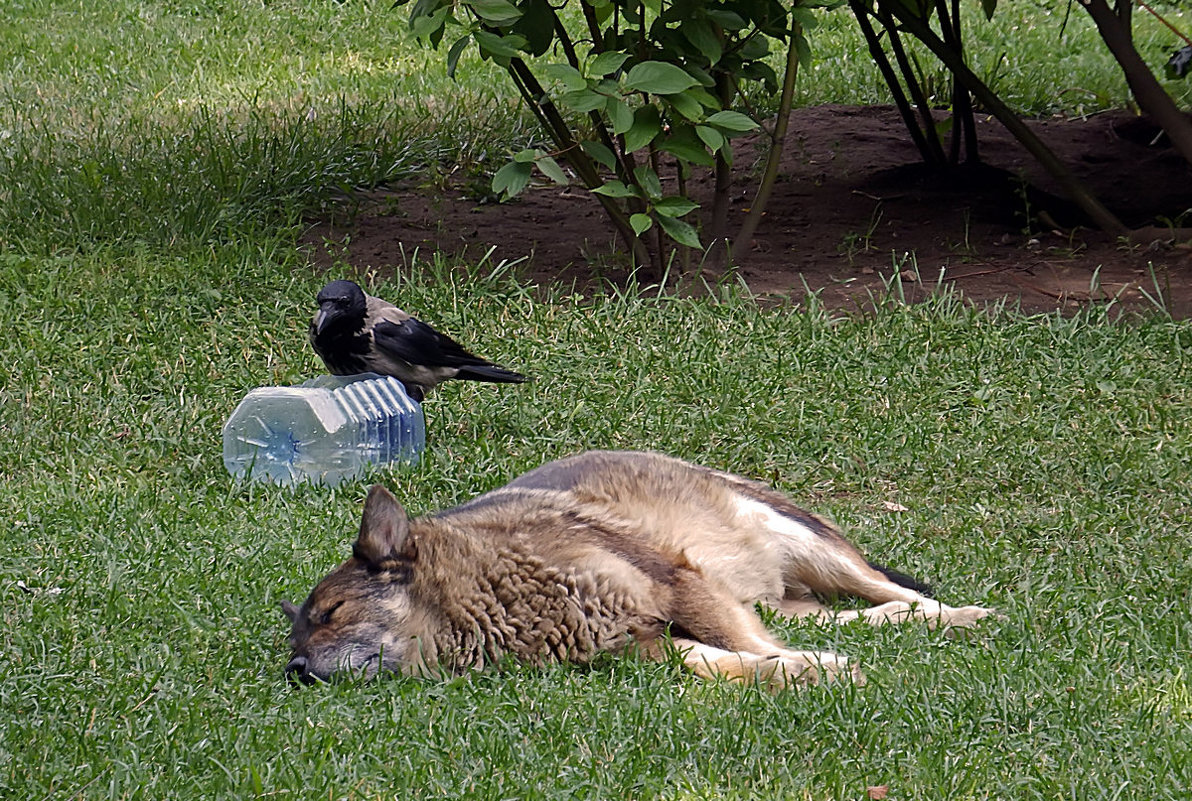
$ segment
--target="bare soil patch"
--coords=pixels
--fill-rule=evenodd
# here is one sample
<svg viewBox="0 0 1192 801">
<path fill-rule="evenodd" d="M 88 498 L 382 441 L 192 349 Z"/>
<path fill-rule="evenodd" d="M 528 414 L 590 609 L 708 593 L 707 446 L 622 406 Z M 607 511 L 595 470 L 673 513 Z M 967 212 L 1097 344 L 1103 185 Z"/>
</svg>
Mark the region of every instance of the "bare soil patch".
<svg viewBox="0 0 1192 801">
<path fill-rule="evenodd" d="M 1069 310 L 1116 299 L 1116 308 L 1149 311 L 1160 293 L 1170 313 L 1183 318 L 1192 314 L 1192 244 L 1171 241 L 1162 229 L 1172 223 L 1187 225 L 1192 214 L 1192 171 L 1148 121 L 1123 110 L 1077 119 L 1050 119 L 1031 122 L 1038 135 L 1130 227 L 1158 226 L 1154 236 L 1133 245 L 1087 227 L 1053 181 L 993 118 L 981 118 L 978 129 L 982 164 L 943 178 L 926 171 L 893 107 L 818 106 L 794 111 L 780 177 L 761 227 L 747 249 L 737 251 L 735 275 L 759 295 L 802 297 L 810 288 L 832 307 L 862 307 L 896 280 L 909 301 L 934 292 L 940 277 L 976 304 L 1009 299 L 1028 311 Z M 350 218 L 315 221 L 305 237 L 316 263 L 326 267 L 341 258 L 357 269 L 398 270 L 408 265 L 415 250 L 435 250 L 473 262 L 492 249 L 492 261 L 524 259 L 518 273 L 532 282 L 625 280 L 624 260 L 599 206 L 582 191 L 542 185 L 505 204 L 482 201 L 483 181 L 458 178 L 428 186 L 412 182 L 372 194 Z M 756 140 L 735 139 L 734 215 L 746 213 L 760 167 Z M 695 196 L 706 195 L 707 187 L 696 186 Z"/>
</svg>

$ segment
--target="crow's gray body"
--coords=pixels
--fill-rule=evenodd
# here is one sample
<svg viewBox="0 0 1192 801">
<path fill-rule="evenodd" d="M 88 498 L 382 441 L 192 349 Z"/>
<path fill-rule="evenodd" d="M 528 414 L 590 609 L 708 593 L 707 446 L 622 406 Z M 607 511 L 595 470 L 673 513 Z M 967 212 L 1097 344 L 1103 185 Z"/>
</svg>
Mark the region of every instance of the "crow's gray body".
<svg viewBox="0 0 1192 801">
<path fill-rule="evenodd" d="M 500 383 L 520 383 L 528 380 L 525 376 L 501 367 L 470 353 L 452 339 L 382 299 L 369 295 L 353 282 L 340 280 L 328 283 L 318 295 L 319 310 L 310 325 L 310 342 L 332 375 L 348 375 L 369 372 L 392 376 L 401 381 L 412 398 L 421 401 L 438 384 L 451 379 L 473 380 Z"/>
</svg>

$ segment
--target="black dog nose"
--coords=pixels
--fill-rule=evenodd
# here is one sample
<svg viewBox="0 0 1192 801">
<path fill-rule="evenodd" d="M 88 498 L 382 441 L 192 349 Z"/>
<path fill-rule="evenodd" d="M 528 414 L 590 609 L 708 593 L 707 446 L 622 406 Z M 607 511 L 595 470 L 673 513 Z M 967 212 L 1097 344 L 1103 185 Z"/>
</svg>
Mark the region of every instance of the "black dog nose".
<svg viewBox="0 0 1192 801">
<path fill-rule="evenodd" d="M 307 659 L 303 656 L 294 656 L 286 666 L 285 671 L 287 678 L 291 681 L 299 681 L 305 684 L 310 684 L 314 682 L 314 677 L 309 673 Z"/>
</svg>

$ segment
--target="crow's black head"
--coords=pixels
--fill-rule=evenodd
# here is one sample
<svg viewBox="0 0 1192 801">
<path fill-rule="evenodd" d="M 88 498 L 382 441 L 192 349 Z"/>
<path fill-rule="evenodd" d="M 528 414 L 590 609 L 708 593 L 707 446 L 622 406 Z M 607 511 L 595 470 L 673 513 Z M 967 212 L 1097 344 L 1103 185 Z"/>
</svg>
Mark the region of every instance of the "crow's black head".
<svg viewBox="0 0 1192 801">
<path fill-rule="evenodd" d="M 321 334 L 324 330 L 347 326 L 353 329 L 358 328 L 363 324 L 367 313 L 366 296 L 362 289 L 352 281 L 338 280 L 329 283 L 320 291 L 317 297 L 319 308 L 313 323 L 315 334 Z"/>
</svg>

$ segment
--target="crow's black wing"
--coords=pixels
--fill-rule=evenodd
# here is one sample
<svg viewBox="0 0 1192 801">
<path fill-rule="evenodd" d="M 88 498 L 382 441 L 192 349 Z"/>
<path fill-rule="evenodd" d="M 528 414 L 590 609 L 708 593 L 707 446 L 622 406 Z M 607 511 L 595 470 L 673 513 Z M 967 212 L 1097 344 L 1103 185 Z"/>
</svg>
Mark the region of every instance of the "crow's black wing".
<svg viewBox="0 0 1192 801">
<path fill-rule="evenodd" d="M 372 329 L 374 341 L 377 348 L 412 365 L 433 368 L 439 367 L 456 368 L 471 366 L 484 366 L 490 363 L 468 352 L 454 340 L 415 318 L 409 318 L 398 324 L 385 319 L 376 323 Z"/>
</svg>

